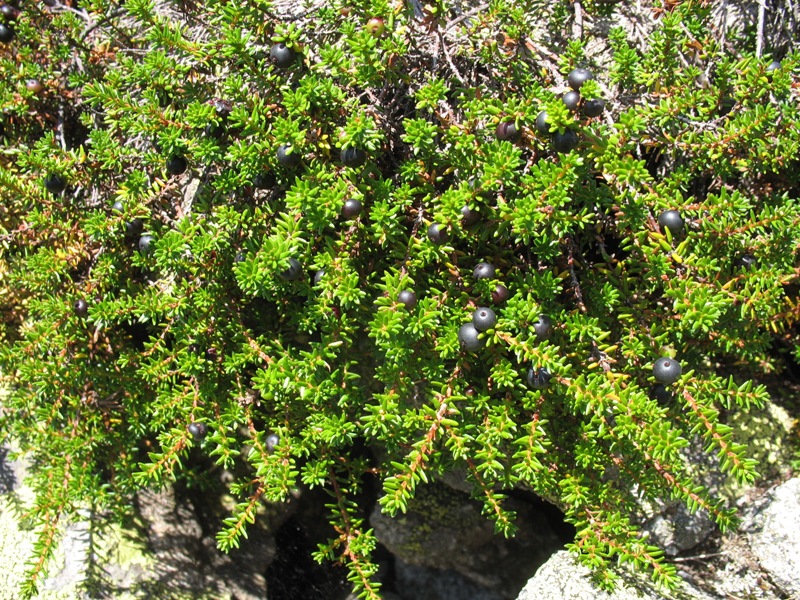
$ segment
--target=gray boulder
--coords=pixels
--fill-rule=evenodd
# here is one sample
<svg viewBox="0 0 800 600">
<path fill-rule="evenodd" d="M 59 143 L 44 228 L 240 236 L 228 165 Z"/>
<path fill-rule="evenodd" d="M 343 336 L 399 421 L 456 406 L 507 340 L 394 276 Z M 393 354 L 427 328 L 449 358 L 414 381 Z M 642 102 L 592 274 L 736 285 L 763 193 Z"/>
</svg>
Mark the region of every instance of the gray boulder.
<svg viewBox="0 0 800 600">
<path fill-rule="evenodd" d="M 484 598 L 488 600 L 514 598 L 532 572 L 562 545 L 562 541 L 552 528 L 547 517 L 530 505 L 512 498 L 507 499 L 506 508 L 516 511 L 518 532 L 514 538 L 506 539 L 495 534 L 493 525 L 482 513 L 482 504 L 472 499 L 466 494 L 440 482 L 419 486 L 407 512 L 391 518 L 381 513 L 378 506 L 371 514 L 370 522 L 379 541 L 401 561 L 401 569 L 412 572 L 414 567 L 425 567 L 432 571 L 416 570 L 419 576 L 431 576 L 437 572 L 445 579 L 452 580 L 455 573 L 483 589 L 461 598 Z"/>
<path fill-rule="evenodd" d="M 666 600 L 676 598 L 699 600 L 712 600 L 712 597 L 687 584 L 677 594 L 664 596 L 647 582 L 638 578 L 618 587 L 612 594 L 600 590 L 592 583 L 589 570 L 577 562 L 572 554 L 563 550 L 558 552 L 536 572 L 520 593 L 517 600 Z"/>
<path fill-rule="evenodd" d="M 763 570 L 767 572 L 772 583 L 790 598 L 800 598 L 800 478 L 793 478 L 769 492 L 764 508 L 755 513 L 746 525 L 749 532 L 749 543 L 753 554 Z"/>
</svg>

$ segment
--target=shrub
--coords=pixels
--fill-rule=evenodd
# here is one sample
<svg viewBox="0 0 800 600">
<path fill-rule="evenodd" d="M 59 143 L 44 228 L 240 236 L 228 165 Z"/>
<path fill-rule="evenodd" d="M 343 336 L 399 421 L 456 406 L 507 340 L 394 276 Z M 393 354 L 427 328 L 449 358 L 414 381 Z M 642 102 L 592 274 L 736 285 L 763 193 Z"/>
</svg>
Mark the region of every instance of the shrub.
<svg viewBox="0 0 800 600">
<path fill-rule="evenodd" d="M 768 400 L 752 376 L 781 369 L 787 344 L 796 355 L 798 208 L 798 54 L 785 44 L 779 69 L 754 52 L 762 37 L 715 38 L 707 3 L 672 3 L 654 10 L 655 28 L 646 40 L 619 27 L 596 39 L 587 24 L 620 6 L 589 2 L 575 15 L 571 4 L 498 0 L 487 8 L 361 0 L 313 3 L 299 15 L 267 1 L 189 3 L 91 0 L 80 5 L 26 5 L 13 24 L 14 39 L 0 44 L 2 233 L 3 371 L 13 388 L 3 407 L 0 429 L 33 460 L 37 543 L 24 594 L 37 590 L 63 521 L 87 505 L 114 518 L 124 515 L 136 490 L 181 479 L 192 485 L 220 484 L 220 477 L 191 468 L 198 449 L 236 477 L 228 490 L 239 500 L 216 537 L 225 551 L 237 547 L 262 502 L 282 502 L 296 486 L 323 487 L 330 492 L 331 539 L 315 556 L 342 562 L 361 597 L 380 597 L 371 552 L 377 543 L 355 499 L 368 478 L 379 478 L 384 512 L 405 511 L 419 483 L 463 467 L 500 534 L 514 534 L 514 519 L 502 503 L 508 489 L 526 487 L 559 506 L 578 530 L 573 548 L 606 588 L 614 584 L 614 563 L 632 563 L 666 586 L 678 582 L 675 570 L 627 518 L 638 497 L 681 497 L 691 508 L 708 511 L 723 529 L 735 524 L 734 514 L 693 480 L 683 447 L 699 435 L 727 473 L 752 482 L 756 467 L 733 440 L 724 415 Z M 458 333 L 477 308 L 492 305 L 497 321 L 464 351 Z M 669 394 L 652 392 L 654 362 L 666 355 L 683 367 Z M 590 69 L 573 112 L 561 101 L 575 68 Z M 490 278 L 472 275 L 486 261 L 494 267 Z M 541 314 L 549 318 L 548 335 L 537 335 Z M 361 208 L 341 216 L 352 200 Z"/>
</svg>

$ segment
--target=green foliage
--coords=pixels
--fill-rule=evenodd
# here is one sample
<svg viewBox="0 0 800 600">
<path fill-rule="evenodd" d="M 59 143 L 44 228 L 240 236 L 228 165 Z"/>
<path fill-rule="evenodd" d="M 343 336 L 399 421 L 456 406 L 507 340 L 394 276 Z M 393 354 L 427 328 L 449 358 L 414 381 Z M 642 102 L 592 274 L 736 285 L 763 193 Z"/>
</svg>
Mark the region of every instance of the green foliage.
<svg viewBox="0 0 800 600">
<path fill-rule="evenodd" d="M 227 490 L 239 500 L 216 537 L 221 550 L 237 548 L 263 502 L 284 502 L 296 486 L 323 487 L 330 493 L 331 539 L 314 556 L 344 563 L 359 597 L 380 598 L 371 553 L 377 541 L 355 500 L 367 477 L 380 477 L 384 512 L 406 511 L 418 484 L 462 468 L 500 534 L 514 535 L 514 514 L 503 507 L 507 490 L 524 486 L 559 506 L 578 530 L 573 547 L 605 587 L 613 585 L 616 563 L 648 570 L 659 585 L 676 585 L 675 570 L 626 517 L 639 498 L 677 497 L 726 528 L 736 524 L 733 513 L 694 481 L 684 448 L 698 436 L 725 471 L 744 483 L 755 480 L 756 465 L 732 439 L 725 415 L 767 402 L 767 389 L 750 378 L 783 368 L 777 347 L 796 340 L 798 265 L 799 56 L 790 52 L 775 72 L 747 46 L 733 52 L 710 34 L 708 3 L 680 3 L 659 13 L 647 46 L 618 27 L 606 39 L 608 69 L 586 84 L 585 98 L 605 97 L 607 114 L 593 119 L 568 111 L 561 101 L 570 69 L 601 63 L 574 33 L 570 4 L 500 0 L 484 11 L 456 14 L 448 3 L 428 4 L 417 15 L 412 5 L 363 0 L 347 4 L 316 3 L 298 18 L 269 1 L 188 3 L 92 1 L 75 10 L 23 9 L 13 43 L 0 45 L 0 190 L 0 293 L 4 314 L 0 365 L 13 390 L 3 401 L 0 430 L 34 460 L 35 503 L 29 515 L 40 531 L 24 594 L 37 590 L 63 521 L 88 504 L 122 515 L 136 490 L 189 478 L 193 447 L 238 476 Z M 478 306 L 489 306 L 498 283 L 512 292 L 476 355 L 460 351 L 456 332 Z M 669 352 L 684 366 L 669 403 L 650 396 L 652 363 Z M 562 155 L 532 125 L 545 109 L 551 133 L 574 130 L 580 147 Z M 269 49 L 283 41 L 298 54 L 296 65 L 282 70 L 269 63 Z M 680 210 L 686 229 L 679 237 L 658 228 L 658 215 L 666 209 Z M 545 389 L 529 389 L 525 380 L 530 367 L 546 369 L 553 377 Z M 494 128 L 511 120 L 523 134 L 518 142 L 496 140 Z M 539 340 L 532 327 L 544 313 L 556 324 L 551 338 Z M 50 173 L 62 174 L 68 185 L 59 195 L 47 192 L 42 181 Z M 190 167 L 184 175 L 168 176 L 166 160 L 183 154 Z M 449 242 L 434 246 L 425 233 L 434 221 L 448 231 Z M 342 165 L 340 151 L 349 148 L 365 152 L 365 165 Z M 288 143 L 301 161 L 295 166 L 280 165 L 275 152 Z M 483 260 L 496 266 L 495 279 L 473 280 L 473 268 Z M 339 216 L 350 197 L 365 205 L 355 220 Z M 405 288 L 416 292 L 418 303 L 409 312 L 396 298 Z M 197 442 L 186 428 L 193 421 L 207 424 L 209 436 Z M 375 15 L 384 18 L 386 31 L 375 36 L 363 26 Z M 482 216 L 476 225 L 461 221 L 465 205 Z M 72 311 L 79 298 L 89 302 L 86 318 Z M 35 76 L 45 85 L 38 95 L 24 85 Z M 143 232 L 154 237 L 149 252 L 138 247 Z M 588 5 L 598 16 L 613 9 L 599 1 Z M 738 262 L 745 253 L 758 260 L 749 269 Z"/>
</svg>

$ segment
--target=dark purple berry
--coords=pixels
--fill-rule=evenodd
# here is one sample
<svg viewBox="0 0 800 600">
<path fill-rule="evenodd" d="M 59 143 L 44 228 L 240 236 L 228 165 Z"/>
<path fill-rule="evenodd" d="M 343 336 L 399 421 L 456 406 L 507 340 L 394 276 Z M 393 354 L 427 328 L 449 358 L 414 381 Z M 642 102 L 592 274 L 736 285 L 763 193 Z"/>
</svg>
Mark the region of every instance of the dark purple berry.
<svg viewBox="0 0 800 600">
<path fill-rule="evenodd" d="M 574 91 L 579 91 L 582 86 L 585 82 L 594 78 L 593 74 L 588 69 L 582 68 L 576 68 L 569 73 L 567 79 L 569 85 Z"/>
<path fill-rule="evenodd" d="M 115 213 L 123 213 L 124 211 L 124 204 L 119 200 L 118 200 L 113 203 L 111 210 Z"/>
<path fill-rule="evenodd" d="M 280 42 L 273 45 L 270 50 L 270 60 L 277 68 L 284 69 L 288 68 L 294 64 L 296 55 L 295 51 L 282 42 Z"/>
<path fill-rule="evenodd" d="M 515 141 L 519 138 L 520 134 L 514 122 L 515 121 L 505 121 L 499 123 L 496 128 L 496 137 L 500 140 Z"/>
<path fill-rule="evenodd" d="M 265 437 L 265 445 L 268 452 L 273 452 L 279 443 L 280 439 L 279 435 L 275 433 L 271 433 Z"/>
<path fill-rule="evenodd" d="M 773 60 L 766 68 L 766 72 L 771 74 L 773 72 L 781 69 L 781 62 L 776 60 Z"/>
<path fill-rule="evenodd" d="M 529 386 L 534 389 L 539 390 L 544 389 L 549 383 L 552 376 L 545 368 L 529 368 L 526 379 Z"/>
<path fill-rule="evenodd" d="M 508 289 L 505 285 L 501 284 L 497 284 L 494 291 L 492 293 L 492 300 L 495 305 L 499 305 L 506 301 L 509 297 L 510 293 Z"/>
<path fill-rule="evenodd" d="M 138 243 L 138 248 L 144 255 L 148 255 L 153 251 L 154 236 L 147 234 L 141 236 Z"/>
<path fill-rule="evenodd" d="M 475 328 L 479 331 L 485 331 L 492 328 L 496 325 L 497 319 L 495 312 L 491 308 L 485 307 L 480 307 L 472 313 L 472 322 Z"/>
<path fill-rule="evenodd" d="M 230 114 L 233 107 L 230 101 L 218 98 L 215 98 L 208 102 L 214 107 L 217 116 L 222 120 L 226 120 Z"/>
<path fill-rule="evenodd" d="M 583 111 L 584 115 L 588 117 L 593 118 L 600 116 L 604 112 L 605 108 L 605 103 L 602 99 L 597 98 L 584 101 Z"/>
<path fill-rule="evenodd" d="M 674 237 L 678 235 L 684 230 L 684 221 L 680 213 L 676 210 L 666 210 L 659 215 L 658 219 L 658 223 L 663 233 L 667 228 Z"/>
<path fill-rule="evenodd" d="M 66 180 L 61 176 L 57 174 L 50 174 L 44 179 L 44 184 L 47 191 L 54 195 L 60 194 L 66 187 Z"/>
<path fill-rule="evenodd" d="M 169 158 L 166 163 L 166 168 L 168 172 L 172 175 L 179 175 L 185 172 L 188 166 L 186 159 L 180 155 L 176 155 Z"/>
<path fill-rule="evenodd" d="M 0 23 L 0 43 L 9 43 L 13 40 L 15 36 L 15 32 L 12 26 L 10 25 Z"/>
<path fill-rule="evenodd" d="M 9 4 L 3 4 L 0 8 L 0 15 L 7 21 L 13 21 L 17 19 L 20 13 L 19 9 Z"/>
<path fill-rule="evenodd" d="M 223 123 L 216 123 L 212 122 L 207 124 L 204 129 L 204 134 L 209 137 L 218 138 L 222 137 L 225 132 L 225 127 Z"/>
<path fill-rule="evenodd" d="M 667 390 L 667 389 L 663 384 L 659 383 L 652 386 L 649 393 L 649 397 L 663 404 L 671 403 L 674 398 L 673 394 Z"/>
<path fill-rule="evenodd" d="M 462 223 L 465 227 L 469 227 L 476 224 L 480 221 L 480 215 L 477 210 L 475 210 L 466 205 L 461 208 Z"/>
<path fill-rule="evenodd" d="M 475 280 L 488 279 L 494 278 L 496 273 L 495 268 L 491 263 L 487 262 L 480 262 L 475 268 L 473 274 Z"/>
<path fill-rule="evenodd" d="M 542 341 L 548 339 L 552 333 L 553 323 L 549 317 L 545 315 L 539 315 L 538 321 L 533 324 L 533 329 L 538 341 Z"/>
<path fill-rule="evenodd" d="M 534 126 L 537 132 L 543 135 L 546 135 L 550 133 L 550 130 L 548 120 L 548 115 L 546 111 L 541 111 L 536 118 Z"/>
<path fill-rule="evenodd" d="M 433 223 L 428 227 L 427 234 L 428 238 L 436 247 L 444 244 L 449 240 L 449 236 L 445 227 L 437 223 Z"/>
<path fill-rule="evenodd" d="M 667 357 L 661 357 L 655 361 L 653 368 L 653 375 L 656 381 L 665 385 L 669 385 L 677 381 L 680 376 L 682 371 L 681 364 L 675 359 Z"/>
<path fill-rule="evenodd" d="M 281 279 L 289 281 L 298 279 L 302 272 L 302 267 L 299 261 L 296 258 L 292 257 L 288 259 L 288 267 L 283 271 L 279 275 Z"/>
<path fill-rule="evenodd" d="M 283 166 L 289 168 L 295 167 L 299 164 L 301 159 L 299 154 L 291 144 L 284 144 L 279 147 L 276 154 L 278 162 Z"/>
<path fill-rule="evenodd" d="M 351 167 L 357 167 L 363 165 L 366 160 L 366 153 L 361 148 L 347 147 L 340 150 L 340 160 L 343 165 Z"/>
<path fill-rule="evenodd" d="M 194 440 L 199 442 L 203 440 L 207 434 L 207 427 L 204 423 L 198 422 L 194 422 L 189 425 L 187 429 L 194 439 Z"/>
<path fill-rule="evenodd" d="M 143 223 L 140 219 L 136 218 L 126 223 L 126 236 L 133 239 L 140 235 L 143 229 Z"/>
<path fill-rule="evenodd" d="M 577 111 L 581 100 L 580 94 L 576 91 L 570 91 L 563 94 L 562 100 L 567 109 L 573 112 Z"/>
<path fill-rule="evenodd" d="M 322 280 L 325 274 L 325 270 L 323 269 L 318 269 L 314 275 L 313 282 L 315 286 L 319 284 Z"/>
<path fill-rule="evenodd" d="M 479 337 L 479 332 L 473 323 L 466 323 L 460 327 L 458 334 L 458 340 L 462 350 L 469 352 L 476 352 L 485 346 L 485 339 Z"/>
<path fill-rule="evenodd" d="M 253 179 L 253 186 L 259 189 L 268 189 L 273 188 L 276 184 L 276 180 L 275 176 L 272 172 L 266 171 L 262 171 L 256 175 Z"/>
<path fill-rule="evenodd" d="M 555 150 L 560 153 L 567 153 L 578 147 L 579 139 L 577 135 L 574 131 L 567 129 L 564 133 L 556 132 L 553 136 L 552 143 Z"/>
<path fill-rule="evenodd" d="M 73 311 L 75 315 L 82 318 L 88 315 L 88 303 L 83 299 L 79 299 L 74 302 L 73 307 Z"/>
<path fill-rule="evenodd" d="M 342 210 L 342 214 L 344 218 L 349 219 L 353 219 L 358 216 L 361 212 L 363 208 L 361 201 L 354 199 L 349 199 L 345 201 Z"/>
<path fill-rule="evenodd" d="M 744 270 L 750 270 L 756 268 L 758 264 L 756 257 L 748 253 L 743 255 L 736 260 L 736 266 Z"/>
<path fill-rule="evenodd" d="M 411 290 L 402 290 L 398 295 L 398 302 L 405 306 L 406 310 L 411 311 L 415 306 L 417 302 L 417 298 L 415 293 Z"/>
</svg>

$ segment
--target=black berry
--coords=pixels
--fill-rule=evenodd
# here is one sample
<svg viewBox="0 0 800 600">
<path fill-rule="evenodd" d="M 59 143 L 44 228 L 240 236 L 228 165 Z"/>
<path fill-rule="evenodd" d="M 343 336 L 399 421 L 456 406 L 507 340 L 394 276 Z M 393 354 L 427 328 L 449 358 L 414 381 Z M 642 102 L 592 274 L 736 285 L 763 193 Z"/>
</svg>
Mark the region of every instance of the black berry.
<svg viewBox="0 0 800 600">
<path fill-rule="evenodd" d="M 592 72 L 584 68 L 576 68 L 569 73 L 567 79 L 569 85 L 573 90 L 578 91 L 586 81 L 594 79 Z"/>
<path fill-rule="evenodd" d="M 548 120 L 548 115 L 546 111 L 541 111 L 536 118 L 534 126 L 537 132 L 543 135 L 549 134 L 550 132 Z"/>
<path fill-rule="evenodd" d="M 143 223 L 140 219 L 136 218 L 126 223 L 126 235 L 130 238 L 135 238 L 142 232 L 143 228 Z"/>
<path fill-rule="evenodd" d="M 294 64 L 296 55 L 295 51 L 282 42 L 280 42 L 273 45 L 270 50 L 270 60 L 277 68 L 284 69 L 288 68 Z"/>
<path fill-rule="evenodd" d="M 472 322 L 475 328 L 479 331 L 485 331 L 495 326 L 497 319 L 495 312 L 491 308 L 485 307 L 481 307 L 473 312 L 472 318 Z"/>
<path fill-rule="evenodd" d="M 278 162 L 283 166 L 289 168 L 297 166 L 300 161 L 300 156 L 291 144 L 284 144 L 279 147 L 276 154 Z"/>
<path fill-rule="evenodd" d="M 227 119 L 231 112 L 233 107 L 230 101 L 218 98 L 210 100 L 210 103 L 214 108 L 217 115 L 220 119 L 225 120 Z"/>
<path fill-rule="evenodd" d="M 775 71 L 780 70 L 781 66 L 781 62 L 776 60 L 774 60 L 766 67 L 766 71 L 767 73 L 771 73 Z"/>
<path fill-rule="evenodd" d="M 343 148 L 340 152 L 340 160 L 345 166 L 356 167 L 363 165 L 366 160 L 366 153 L 360 148 L 349 147 L 347 148 Z"/>
<path fill-rule="evenodd" d="M 573 112 L 577 111 L 581 100 L 580 94 L 576 91 L 573 90 L 565 93 L 562 98 L 562 100 L 567 109 Z"/>
<path fill-rule="evenodd" d="M 407 310 L 410 311 L 414 308 L 417 302 L 417 298 L 415 293 L 411 290 L 402 290 L 398 295 L 398 302 L 404 305 Z"/>
<path fill-rule="evenodd" d="M 209 137 L 218 138 L 222 137 L 225 132 L 225 127 L 223 123 L 216 123 L 212 122 L 207 124 L 204 129 L 204 134 Z"/>
<path fill-rule="evenodd" d="M 658 223 L 663 233 L 667 228 L 673 236 L 677 236 L 683 231 L 684 225 L 684 221 L 680 214 L 677 210 L 666 210 L 659 215 L 658 219 Z"/>
<path fill-rule="evenodd" d="M 485 346 L 485 339 L 479 337 L 479 332 L 473 323 L 466 323 L 460 327 L 458 334 L 458 340 L 462 350 L 469 352 L 476 352 Z"/>
<path fill-rule="evenodd" d="M 661 357 L 655 361 L 653 368 L 653 375 L 656 381 L 665 385 L 669 385 L 677 381 L 681 374 L 682 370 L 681 365 L 677 360 L 667 357 Z"/>
<path fill-rule="evenodd" d="M 88 303 L 83 299 L 79 299 L 74 302 L 73 307 L 73 311 L 76 316 L 83 318 L 88 314 Z"/>
<path fill-rule="evenodd" d="M 549 383 L 552 376 L 545 368 L 529 368 L 526 379 L 529 386 L 534 389 L 539 390 L 544 389 Z"/>
<path fill-rule="evenodd" d="M 266 171 L 262 171 L 256 175 L 253 179 L 253 186 L 259 189 L 269 189 L 274 187 L 276 183 L 276 179 L 273 173 Z"/>
<path fill-rule="evenodd" d="M 735 98 L 727 97 L 723 97 L 720 101 L 719 105 L 718 110 L 719 115 L 724 116 L 728 115 L 732 111 L 736 104 Z"/>
<path fill-rule="evenodd" d="M 650 388 L 649 397 L 663 404 L 671 403 L 674 398 L 673 394 L 667 390 L 667 389 L 663 384 L 659 383 L 654 385 Z"/>
<path fill-rule="evenodd" d="M 736 260 L 736 266 L 744 270 L 749 270 L 757 267 L 758 263 L 757 259 L 753 255 L 748 253 L 743 255 Z"/>
<path fill-rule="evenodd" d="M 20 13 L 19 9 L 9 4 L 3 4 L 0 8 L 0 14 L 5 20 L 9 21 L 13 21 L 17 19 Z"/>
<path fill-rule="evenodd" d="M 52 194 L 56 195 L 62 192 L 66 187 L 66 180 L 60 175 L 51 173 L 45 178 L 44 183 L 46 190 Z"/>
<path fill-rule="evenodd" d="M 494 278 L 495 274 L 495 267 L 491 263 L 485 262 L 480 262 L 475 268 L 473 274 L 475 280 L 488 279 Z"/>
<path fill-rule="evenodd" d="M 579 143 L 579 139 L 577 135 L 574 131 L 568 129 L 563 133 L 556 132 L 552 137 L 553 148 L 560 153 L 566 153 L 576 149 Z"/>
<path fill-rule="evenodd" d="M 508 288 L 502 284 L 497 284 L 494 291 L 492 293 L 492 300 L 495 305 L 499 305 L 507 300 L 510 294 Z"/>
<path fill-rule="evenodd" d="M 319 284 L 322 280 L 325 274 L 325 270 L 324 269 L 320 269 L 316 271 L 316 272 L 313 279 L 313 283 L 315 286 Z"/>
<path fill-rule="evenodd" d="M 427 231 L 427 235 L 429 239 L 433 244 L 437 246 L 445 244 L 448 240 L 449 236 L 446 229 L 441 225 L 437 223 L 434 223 L 429 226 Z"/>
<path fill-rule="evenodd" d="M 9 43 L 13 40 L 15 36 L 15 32 L 12 26 L 10 25 L 0 23 L 0 43 Z"/>
<path fill-rule="evenodd" d="M 513 121 L 505 121 L 498 124 L 496 128 L 496 136 L 498 140 L 516 141 L 519 137 L 521 135 Z"/>
<path fill-rule="evenodd" d="M 187 429 L 194 439 L 196 441 L 202 441 L 207 434 L 207 427 L 204 423 L 198 422 L 194 422 L 189 425 Z"/>
<path fill-rule="evenodd" d="M 604 112 L 605 108 L 605 104 L 604 100 L 600 99 L 592 99 L 584 101 L 583 111 L 584 115 L 591 118 L 598 117 Z"/>
<path fill-rule="evenodd" d="M 143 254 L 148 255 L 152 252 L 152 248 L 154 241 L 154 236 L 147 234 L 140 236 L 138 244 L 138 248 Z"/>
<path fill-rule="evenodd" d="M 116 200 L 113 204 L 111 208 L 112 212 L 119 213 L 125 212 L 124 211 L 124 205 L 120 200 Z"/>
<path fill-rule="evenodd" d="M 185 172 L 188 167 L 188 164 L 185 158 L 181 155 L 174 155 L 167 160 L 166 164 L 166 168 L 168 172 L 172 175 L 179 175 Z"/>
<path fill-rule="evenodd" d="M 363 206 L 360 200 L 354 199 L 349 199 L 345 201 L 342 210 L 342 214 L 344 218 L 349 219 L 353 219 L 359 215 L 362 212 Z"/>
<path fill-rule="evenodd" d="M 302 272 L 302 267 L 299 261 L 296 258 L 292 257 L 288 259 L 288 267 L 278 275 L 284 280 L 295 280 L 299 278 Z"/>
<path fill-rule="evenodd" d="M 279 443 L 281 438 L 275 433 L 270 433 L 272 434 L 267 435 L 265 439 L 265 445 L 268 452 L 272 452 Z"/>
<path fill-rule="evenodd" d="M 552 332 L 553 326 L 552 320 L 547 315 L 539 315 L 538 321 L 533 324 L 533 329 L 538 341 L 545 340 L 549 338 Z"/>
<path fill-rule="evenodd" d="M 480 221 L 480 214 L 475 210 L 466 205 L 461 208 L 462 224 L 467 227 L 474 225 Z"/>
</svg>

